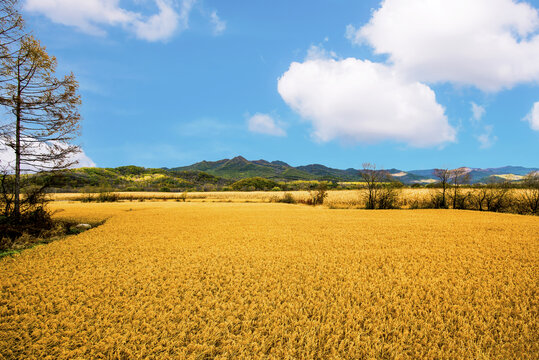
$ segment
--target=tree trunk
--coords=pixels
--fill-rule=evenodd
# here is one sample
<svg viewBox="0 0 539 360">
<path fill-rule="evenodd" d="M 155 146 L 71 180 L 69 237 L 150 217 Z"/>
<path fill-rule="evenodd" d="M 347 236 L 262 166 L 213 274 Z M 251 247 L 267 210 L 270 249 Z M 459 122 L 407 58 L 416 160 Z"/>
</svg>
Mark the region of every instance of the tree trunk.
<svg viewBox="0 0 539 360">
<path fill-rule="evenodd" d="M 442 192 L 442 204 L 441 206 L 442 208 L 446 208 L 446 184 L 444 181 L 442 184 L 443 191 Z"/>
<path fill-rule="evenodd" d="M 18 80 L 18 92 L 16 100 L 16 131 L 15 135 L 16 139 L 15 150 L 15 173 L 14 204 L 14 208 L 13 215 L 18 219 L 20 215 L 20 184 L 21 162 L 21 98 L 20 73 L 17 74 Z"/>
<path fill-rule="evenodd" d="M 453 203 L 452 205 L 453 209 L 456 209 L 457 193 L 457 191 L 458 187 L 457 189 L 458 186 L 456 181 L 454 185 Z"/>
</svg>

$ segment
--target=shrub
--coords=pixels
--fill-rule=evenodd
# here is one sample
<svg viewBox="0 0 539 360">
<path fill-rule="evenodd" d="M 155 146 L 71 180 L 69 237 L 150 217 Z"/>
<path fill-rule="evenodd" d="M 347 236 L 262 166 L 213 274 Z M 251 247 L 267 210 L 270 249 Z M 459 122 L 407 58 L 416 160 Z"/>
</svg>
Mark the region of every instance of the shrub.
<svg viewBox="0 0 539 360">
<path fill-rule="evenodd" d="M 279 186 L 278 183 L 272 180 L 267 179 L 260 177 L 254 177 L 252 178 L 248 178 L 240 180 L 232 184 L 231 187 L 233 190 L 240 191 L 267 191 Z"/>
<path fill-rule="evenodd" d="M 46 208 L 47 201 L 43 188 L 35 187 L 23 188 L 21 203 L 20 213 L 16 214 L 7 212 L 0 216 L 0 250 L 6 250 L 13 248 L 14 244 L 22 244 L 27 243 L 25 236 L 29 239 L 34 239 L 39 237 L 46 232 L 54 228 L 54 224 L 51 215 Z M 1 205 L 6 206 L 6 204 Z"/>
<path fill-rule="evenodd" d="M 184 202 L 185 202 L 187 198 L 187 194 L 188 193 L 184 192 L 181 194 L 180 195 L 178 199 Z"/>
<path fill-rule="evenodd" d="M 539 215 L 539 172 L 535 172 L 527 175 L 523 182 L 524 189 L 522 191 L 519 199 L 518 200 L 519 204 L 518 207 L 522 213 Z"/>
<path fill-rule="evenodd" d="M 424 209 L 433 208 L 432 203 L 430 200 L 431 199 L 412 199 L 414 200 L 410 200 L 409 205 L 410 203 L 410 209 Z"/>
<path fill-rule="evenodd" d="M 43 232 L 53 228 L 54 224 L 50 214 L 45 208 L 41 207 L 29 211 L 23 212 L 17 217 L 12 216 L 0 218 L 0 238 L 4 239 L 3 243 L 5 246 L 7 239 L 12 241 L 20 237 L 24 234 L 27 234 L 33 237 L 39 237 Z"/>
<path fill-rule="evenodd" d="M 372 184 L 366 189 L 361 190 L 362 196 L 364 199 L 365 209 L 394 209 L 398 208 L 398 199 L 399 193 L 401 188 L 393 185 L 392 183 L 387 184 L 378 183 Z"/>
<path fill-rule="evenodd" d="M 298 202 L 293 196 L 291 193 L 286 193 L 281 197 L 277 196 L 279 195 L 272 196 L 270 197 L 269 202 L 276 203 L 282 203 L 295 204 Z"/>
<path fill-rule="evenodd" d="M 454 209 L 458 209 L 463 210 L 470 208 L 470 194 L 468 193 L 459 192 L 449 193 L 449 198 L 452 204 Z"/>
<path fill-rule="evenodd" d="M 205 192 L 211 192 L 216 190 L 216 189 L 215 185 L 211 184 L 206 184 L 204 185 L 202 190 Z"/>
<path fill-rule="evenodd" d="M 485 200 L 486 207 L 487 211 L 500 212 L 505 211 L 509 208 L 512 201 L 512 194 L 510 190 L 507 186 L 499 185 L 493 188 L 490 188 L 486 195 Z"/>
<path fill-rule="evenodd" d="M 513 199 L 511 197 L 510 189 L 507 184 L 491 184 L 486 186 L 481 186 L 470 193 L 470 201 L 473 209 L 481 211 L 488 211 L 499 212 L 508 210 Z"/>
<path fill-rule="evenodd" d="M 97 198 L 98 203 L 99 202 L 117 202 L 119 199 L 119 194 L 111 192 L 100 192 Z"/>
<path fill-rule="evenodd" d="M 106 192 L 101 192 L 97 195 L 93 194 L 84 194 L 86 195 L 80 197 L 80 201 L 83 202 L 116 202 L 120 200 L 120 195 L 116 193 L 110 192 L 108 192 L 104 191 Z"/>
<path fill-rule="evenodd" d="M 447 209 L 447 203 L 444 198 L 443 194 L 441 191 L 437 191 L 431 194 L 431 196 L 430 201 L 425 205 L 428 205 L 424 208 L 441 209 Z"/>
<path fill-rule="evenodd" d="M 312 191 L 309 191 L 310 197 L 307 202 L 310 205 L 316 206 L 317 205 L 322 205 L 324 202 L 326 197 L 328 196 L 328 191 L 327 193 L 328 186 L 326 182 L 320 182 L 316 190 Z"/>
<path fill-rule="evenodd" d="M 144 190 L 137 187 L 131 186 L 133 187 L 129 187 L 125 188 L 125 191 L 130 192 L 139 192 Z"/>
<path fill-rule="evenodd" d="M 278 202 L 292 204 L 296 204 L 296 200 L 295 199 L 291 193 L 285 193 L 283 196 Z"/>
<path fill-rule="evenodd" d="M 398 192 L 401 187 L 397 186 L 391 183 L 391 184 L 382 185 L 381 189 L 378 193 L 377 206 L 378 209 L 394 209 L 398 208 L 397 200 L 398 198 Z"/>
<path fill-rule="evenodd" d="M 528 214 L 539 215 L 539 189 L 522 189 L 519 197 L 515 197 L 515 212 L 522 214 Z"/>
<path fill-rule="evenodd" d="M 146 172 L 147 169 L 140 167 L 132 165 L 128 165 L 130 166 L 125 166 L 117 167 L 116 169 L 112 169 L 110 170 L 115 170 L 121 174 L 124 175 L 140 175 Z"/>
</svg>

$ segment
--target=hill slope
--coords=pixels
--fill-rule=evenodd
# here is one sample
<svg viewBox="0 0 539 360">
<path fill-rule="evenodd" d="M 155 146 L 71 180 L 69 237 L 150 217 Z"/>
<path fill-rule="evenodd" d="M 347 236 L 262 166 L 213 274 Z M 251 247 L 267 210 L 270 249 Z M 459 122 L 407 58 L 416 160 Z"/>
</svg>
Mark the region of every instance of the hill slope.
<svg viewBox="0 0 539 360">
<path fill-rule="evenodd" d="M 494 168 L 487 168 L 483 169 L 479 168 L 466 168 L 472 184 L 477 183 L 485 183 L 491 181 L 501 181 L 505 180 L 510 181 L 518 181 L 524 176 L 532 172 L 539 171 L 539 168 L 529 168 L 518 166 L 504 166 L 506 167 Z M 407 172 L 424 179 L 428 178 L 435 179 L 434 173 L 434 169 L 429 169 L 425 170 L 414 170 Z"/>
<path fill-rule="evenodd" d="M 269 162 L 265 160 L 261 160 L 251 161 L 247 160 L 240 155 L 232 159 L 225 159 L 213 162 L 204 161 L 187 166 L 170 169 L 175 171 L 198 170 L 204 171 L 209 174 L 228 179 L 238 180 L 243 178 L 252 177 L 262 177 L 271 179 L 286 180 L 309 180 L 313 179 L 313 175 L 293 167 L 283 162 L 279 161 Z"/>
<path fill-rule="evenodd" d="M 320 164 L 313 164 L 294 167 L 282 161 L 269 162 L 265 160 L 249 161 L 243 157 L 239 156 L 232 159 L 225 159 L 212 162 L 204 161 L 187 166 L 171 169 L 175 170 L 201 170 L 213 175 L 233 180 L 257 176 L 281 181 L 304 180 L 361 181 L 359 170 L 354 168 L 340 169 L 331 168 Z M 475 183 L 486 182 L 492 180 L 502 180 L 515 181 L 521 179 L 525 175 L 533 171 L 539 171 L 539 168 L 528 168 L 516 166 L 506 166 L 499 168 L 469 168 L 470 182 Z M 423 183 L 435 182 L 434 169 L 404 171 L 397 169 L 389 169 L 388 171 L 397 180 L 405 184 Z"/>
</svg>

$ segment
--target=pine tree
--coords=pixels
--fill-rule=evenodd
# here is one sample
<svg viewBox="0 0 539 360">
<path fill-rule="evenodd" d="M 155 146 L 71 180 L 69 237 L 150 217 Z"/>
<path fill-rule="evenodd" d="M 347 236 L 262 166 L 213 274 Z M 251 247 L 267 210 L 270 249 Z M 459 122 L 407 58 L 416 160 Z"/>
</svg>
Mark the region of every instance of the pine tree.
<svg viewBox="0 0 539 360">
<path fill-rule="evenodd" d="M 17 43 L 15 51 L 2 59 L 2 92 L 0 96 L 0 104 L 5 107 L 10 115 L 9 119 L 2 127 L 1 132 L 2 142 L 14 151 L 15 157 L 14 171 L 15 175 L 13 215 L 18 216 L 20 212 L 21 173 L 30 172 L 59 170 L 67 168 L 75 164 L 73 155 L 81 150 L 70 142 L 78 135 L 80 118 L 78 107 L 81 102 L 78 93 L 78 84 L 73 74 L 68 75 L 59 80 L 55 75 L 57 62 L 33 36 L 23 36 Z"/>
</svg>

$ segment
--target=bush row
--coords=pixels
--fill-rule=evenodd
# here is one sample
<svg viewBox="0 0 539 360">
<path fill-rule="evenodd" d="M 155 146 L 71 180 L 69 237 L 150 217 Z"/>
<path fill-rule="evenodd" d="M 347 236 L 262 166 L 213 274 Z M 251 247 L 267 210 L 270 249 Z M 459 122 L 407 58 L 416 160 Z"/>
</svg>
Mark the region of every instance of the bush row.
<svg viewBox="0 0 539 360">
<path fill-rule="evenodd" d="M 468 189 L 461 188 L 448 190 L 445 195 L 438 189 L 433 189 L 429 195 L 424 197 L 402 196 L 400 188 L 388 184 L 378 186 L 373 189 L 360 189 L 357 199 L 348 200 L 344 203 L 331 202 L 327 205 L 331 208 L 354 208 L 377 209 L 454 209 L 499 212 L 539 215 L 539 186 L 525 189 L 512 189 L 502 185 Z M 323 187 L 314 191 L 310 191 L 307 197 L 295 196 L 287 191 L 282 197 L 277 196 L 271 197 L 272 202 L 296 204 L 301 203 L 309 205 L 323 205 L 327 196 L 327 189 Z"/>
</svg>

